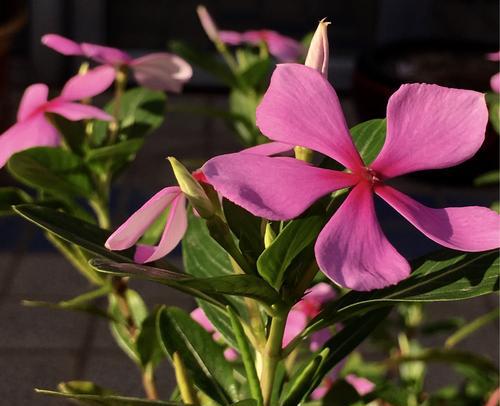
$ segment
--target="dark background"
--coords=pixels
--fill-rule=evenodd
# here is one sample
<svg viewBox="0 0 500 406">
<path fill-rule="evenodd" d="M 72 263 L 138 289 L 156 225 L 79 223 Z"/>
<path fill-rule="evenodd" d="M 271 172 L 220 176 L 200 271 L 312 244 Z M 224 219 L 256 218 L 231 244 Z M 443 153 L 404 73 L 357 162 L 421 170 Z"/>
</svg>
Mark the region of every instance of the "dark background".
<svg viewBox="0 0 500 406">
<path fill-rule="evenodd" d="M 331 54 L 330 80 L 339 92 L 348 121 L 352 125 L 368 118 L 383 117 L 386 99 L 402 81 L 423 81 L 487 91 L 490 76 L 499 69 L 497 64 L 485 60 L 484 53 L 498 50 L 499 8 L 497 0 L 357 0 L 352 1 L 282 0 L 278 1 L 234 0 L 204 2 L 221 29 L 239 30 L 268 27 L 299 39 L 314 29 L 319 19 L 326 17 L 332 22 L 329 31 Z M 105 322 L 80 314 L 73 314 L 44 309 L 31 309 L 20 306 L 21 299 L 56 301 L 70 298 L 88 289 L 87 283 L 53 250 L 36 228 L 16 218 L 0 218 L 0 405 L 53 405 L 66 403 L 33 395 L 32 387 L 54 388 L 60 380 L 89 379 L 127 395 L 141 395 L 140 377 L 134 366 L 113 343 Z M 80 41 L 94 42 L 122 48 L 135 54 L 165 49 L 169 40 L 181 40 L 206 51 L 213 49 L 200 26 L 195 11 L 198 2 L 157 0 L 33 0 L 25 4 L 26 22 L 13 38 L 0 29 L 0 44 L 8 37 L 13 40 L 9 53 L 0 45 L 0 132 L 13 123 L 18 103 L 25 87 L 36 82 L 46 82 L 56 90 L 76 71 L 78 60 L 61 56 L 39 44 L 41 35 L 51 32 L 59 33 Z M 218 154 L 237 150 L 239 146 L 231 131 L 220 120 L 169 112 L 161 129 L 150 136 L 136 160 L 117 182 L 113 191 L 112 209 L 115 227 L 159 189 L 173 182 L 165 157 L 171 154 L 181 159 L 202 159 Z M 488 205 L 498 198 L 497 187 L 473 188 L 470 181 L 483 171 L 498 166 L 498 136 L 489 129 L 487 144 L 476 161 L 454 172 L 432 173 L 399 180 L 399 188 L 426 204 L 437 207 L 470 204 Z M 378 214 L 388 237 L 403 254 L 411 259 L 436 247 L 384 205 L 379 203 Z M 182 95 L 169 95 L 169 105 L 226 106 L 225 89 L 211 77 L 196 69 L 194 76 Z M 428 306 L 429 319 L 458 315 L 472 319 L 498 304 L 495 296 L 459 303 L 444 303 Z M 158 303 L 177 304 L 191 310 L 193 301 L 163 287 L 133 282 L 133 287 L 140 291 L 151 305 Z M 498 326 L 490 325 L 474 337 L 465 341 L 462 348 L 478 351 L 498 360 Z M 430 389 L 459 379 L 447 367 L 434 366 L 427 385 Z M 160 393 L 165 396 L 171 386 L 171 373 L 165 364 L 160 373 Z M 24 2 L 0 0 L 0 22 L 8 21 L 7 10 Z M 0 187 L 14 183 L 3 168 L 0 172 Z"/>
</svg>

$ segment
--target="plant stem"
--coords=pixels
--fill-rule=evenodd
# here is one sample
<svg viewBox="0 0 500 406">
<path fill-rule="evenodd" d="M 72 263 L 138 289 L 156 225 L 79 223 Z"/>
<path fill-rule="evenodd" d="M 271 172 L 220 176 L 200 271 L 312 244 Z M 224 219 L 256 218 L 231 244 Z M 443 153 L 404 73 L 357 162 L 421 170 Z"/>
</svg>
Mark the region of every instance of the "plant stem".
<svg viewBox="0 0 500 406">
<path fill-rule="evenodd" d="M 127 298 L 126 294 L 128 289 L 127 278 L 117 277 L 112 277 L 112 284 L 114 291 L 115 296 L 117 300 L 118 308 L 124 319 L 126 323 L 129 334 L 132 339 L 136 338 L 138 331 L 138 326 L 136 326 Z"/>
<path fill-rule="evenodd" d="M 127 80 L 127 69 L 125 66 L 121 66 L 116 69 L 115 89 L 114 94 L 112 117 L 113 115 L 113 120 L 109 126 L 109 132 L 108 145 L 113 145 L 116 141 L 118 135 L 119 127 L 119 121 L 121 110 L 121 99 L 125 91 Z"/>
<path fill-rule="evenodd" d="M 272 318 L 269 335 L 264 349 L 263 358 L 263 364 L 261 378 L 261 385 L 264 402 L 264 406 L 270 406 L 272 391 L 276 374 L 276 370 L 281 358 L 282 341 L 289 309 L 285 311 L 278 311 L 276 316 Z"/>
<path fill-rule="evenodd" d="M 142 374 L 143 387 L 147 397 L 147 399 L 152 400 L 156 400 L 159 398 L 156 386 L 155 381 L 154 371 L 151 365 L 147 365 Z"/>
<path fill-rule="evenodd" d="M 111 226 L 108 209 L 106 204 L 102 200 L 102 198 L 97 198 L 89 200 L 89 204 L 92 208 L 97 218 L 98 224 L 101 228 L 105 229 L 109 229 Z"/>
</svg>

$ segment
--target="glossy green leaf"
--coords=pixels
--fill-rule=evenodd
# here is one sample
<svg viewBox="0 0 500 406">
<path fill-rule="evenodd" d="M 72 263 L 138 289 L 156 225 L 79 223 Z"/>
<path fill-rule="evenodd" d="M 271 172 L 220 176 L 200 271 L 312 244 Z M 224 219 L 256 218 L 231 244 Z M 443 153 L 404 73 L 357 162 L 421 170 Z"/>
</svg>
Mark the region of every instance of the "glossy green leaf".
<svg viewBox="0 0 500 406">
<path fill-rule="evenodd" d="M 7 166 L 8 170 L 16 179 L 25 184 L 40 190 L 46 191 L 56 196 L 69 197 L 75 196 L 90 197 L 94 191 L 93 185 L 88 173 L 86 166 L 80 157 L 72 153 L 59 148 L 37 147 L 18 152 L 9 159 Z"/>
<path fill-rule="evenodd" d="M 92 224 L 69 215 L 61 211 L 41 206 L 28 204 L 14 206 L 15 212 L 43 229 L 52 233 L 64 240 L 77 245 L 97 255 L 121 262 L 132 261 L 133 255 L 133 251 L 129 250 L 117 252 L 107 250 L 103 245 L 111 233 Z"/>
<path fill-rule="evenodd" d="M 391 308 L 384 308 L 371 311 L 362 316 L 349 320 L 340 331 L 324 344 L 322 351 L 329 350 L 326 356 L 322 361 L 314 378 L 304 397 L 305 398 L 319 385 L 332 368 L 348 355 L 376 329 L 379 324 L 387 317 L 390 312 Z"/>
<path fill-rule="evenodd" d="M 394 286 L 379 290 L 368 292 L 350 292 L 334 303 L 326 307 L 309 325 L 306 334 L 370 308 L 393 304 L 399 302 L 428 302 L 462 300 L 487 294 L 499 290 L 499 277 L 498 272 L 499 260 L 497 250 L 479 253 L 461 253 L 449 250 L 444 250 L 427 256 L 413 262 L 411 266 L 414 270 L 409 278 Z"/>
<path fill-rule="evenodd" d="M 270 305 L 280 302 L 280 298 L 276 291 L 269 286 L 266 282 L 259 278 L 252 275 L 238 274 L 240 275 L 230 275 L 208 278 L 194 278 L 187 275 L 145 265 L 126 263 L 118 263 L 97 259 L 91 262 L 92 266 L 98 270 L 120 276 L 132 276 L 153 281 L 174 287 L 183 287 L 192 289 L 209 294 L 243 296 L 253 298 Z"/>
<path fill-rule="evenodd" d="M 165 355 L 161 347 L 156 327 L 157 311 L 154 311 L 145 318 L 141 325 L 141 328 L 136 340 L 136 348 L 143 368 L 147 368 L 149 364 L 153 369 L 161 362 Z"/>
<path fill-rule="evenodd" d="M 183 259 L 186 272 L 194 277 L 201 278 L 215 277 L 234 274 L 233 268 L 228 255 L 220 245 L 210 236 L 204 220 L 190 214 L 188 228 L 182 242 Z M 215 312 L 212 306 L 207 305 L 202 299 L 198 303 L 214 326 L 226 339 L 230 343 L 235 347 L 236 343 L 231 328 L 231 323 L 224 311 Z M 236 297 L 230 297 L 226 299 L 238 310 L 239 315 L 245 316 L 246 312 L 245 307 L 241 299 Z"/>
<path fill-rule="evenodd" d="M 175 351 L 179 354 L 195 385 L 217 402 L 224 404 L 231 404 L 237 396 L 237 386 L 231 366 L 224 357 L 222 347 L 215 343 L 210 333 L 207 332 L 184 311 L 175 307 L 168 308 L 164 307 L 159 313 L 157 321 L 158 332 L 165 351 L 171 356 Z"/>
<path fill-rule="evenodd" d="M 356 146 L 365 164 L 369 165 L 376 157 L 384 144 L 386 131 L 386 119 L 373 119 L 359 124 L 351 128 L 350 131 Z"/>
<path fill-rule="evenodd" d="M 28 194 L 21 189 L 14 187 L 0 187 L 0 216 L 12 215 L 14 213 L 11 206 L 31 202 L 32 200 L 29 194 Z"/>
<path fill-rule="evenodd" d="M 83 154 L 84 146 L 87 140 L 86 132 L 85 131 L 87 120 L 73 121 L 67 119 L 57 114 L 51 113 L 45 113 L 57 130 L 64 140 L 65 145 L 74 153 L 81 156 Z"/>
<path fill-rule="evenodd" d="M 318 215 L 312 215 L 294 220 L 288 223 L 278 235 L 267 249 L 262 253 L 257 262 L 257 267 L 259 274 L 271 284 L 276 290 L 280 288 L 287 269 L 295 258 L 309 245 L 315 240 L 321 229 L 324 224 L 324 216 Z"/>
<path fill-rule="evenodd" d="M 166 96 L 164 92 L 156 91 L 141 87 L 135 87 L 125 92 L 120 100 L 118 140 L 121 142 L 135 138 L 141 138 L 158 128 L 163 122 L 165 114 L 165 110 Z M 109 124 L 105 122 L 95 121 L 92 136 L 92 144 L 100 147 L 107 138 L 108 128 Z M 112 114 L 114 110 L 114 100 L 106 105 L 105 109 L 108 113 Z"/>
<path fill-rule="evenodd" d="M 126 164 L 133 161 L 137 153 L 144 143 L 144 138 L 137 138 L 119 142 L 116 144 L 88 150 L 85 156 L 85 160 L 95 171 L 99 171 L 107 173 L 109 172 L 113 173 L 122 168 Z"/>
<path fill-rule="evenodd" d="M 36 392 L 40 394 L 56 397 L 65 398 L 78 401 L 81 404 L 95 406 L 182 406 L 182 403 L 161 401 L 157 400 L 150 400 L 114 395 L 101 395 L 77 394 L 63 393 L 49 390 L 35 389 Z"/>
</svg>

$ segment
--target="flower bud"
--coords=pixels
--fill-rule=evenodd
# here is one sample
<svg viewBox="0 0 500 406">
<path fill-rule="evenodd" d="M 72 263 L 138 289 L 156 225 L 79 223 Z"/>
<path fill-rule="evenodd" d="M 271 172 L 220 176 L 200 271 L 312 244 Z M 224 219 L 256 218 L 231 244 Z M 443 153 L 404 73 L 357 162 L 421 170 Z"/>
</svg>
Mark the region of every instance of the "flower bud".
<svg viewBox="0 0 500 406">
<path fill-rule="evenodd" d="M 329 48 L 327 28 L 330 22 L 326 22 L 324 18 L 319 23 L 311 41 L 305 62 L 305 65 L 320 71 L 325 78 L 328 76 Z"/>
<path fill-rule="evenodd" d="M 167 157 L 172 167 L 175 176 L 181 190 L 191 203 L 200 216 L 204 218 L 210 218 L 215 213 L 215 209 L 203 188 L 191 174 L 178 160 L 173 157 Z"/>
<path fill-rule="evenodd" d="M 208 11 L 204 5 L 199 5 L 196 10 L 202 26 L 207 35 L 212 42 L 217 43 L 221 42 L 219 35 L 219 31 L 214 21 L 208 12 Z"/>
</svg>

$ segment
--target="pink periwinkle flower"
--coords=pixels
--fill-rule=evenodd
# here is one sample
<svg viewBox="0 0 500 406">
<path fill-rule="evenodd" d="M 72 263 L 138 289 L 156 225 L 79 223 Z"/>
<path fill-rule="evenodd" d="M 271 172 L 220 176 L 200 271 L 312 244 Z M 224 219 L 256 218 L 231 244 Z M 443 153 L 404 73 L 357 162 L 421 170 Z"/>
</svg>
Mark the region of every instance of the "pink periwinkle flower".
<svg viewBox="0 0 500 406">
<path fill-rule="evenodd" d="M 308 321 L 316 316 L 320 311 L 324 304 L 334 299 L 336 294 L 331 285 L 322 282 L 315 285 L 305 293 L 304 297 L 300 301 L 295 304 L 289 313 L 281 346 L 285 347 L 299 334 L 303 331 L 306 326 Z M 331 337 L 330 332 L 326 329 L 314 333 L 311 337 L 310 347 L 313 352 L 322 347 L 325 342 Z"/>
<path fill-rule="evenodd" d="M 192 76 L 192 68 L 185 60 L 174 54 L 162 52 L 160 53 L 153 53 L 134 59 L 127 53 L 119 49 L 88 43 L 77 43 L 65 37 L 55 34 L 47 34 L 42 37 L 42 43 L 60 53 L 65 55 L 84 56 L 104 65 L 98 68 L 100 72 L 115 71 L 115 67 L 126 66 L 131 70 L 137 82 L 142 86 L 156 90 L 176 92 L 180 92 L 184 83 L 188 81 Z M 110 84 L 114 79 L 114 73 L 113 75 Z"/>
<path fill-rule="evenodd" d="M 280 62 L 294 62 L 299 60 L 304 53 L 304 49 L 301 43 L 292 38 L 271 30 L 252 30 L 241 33 L 234 31 L 220 31 L 219 34 L 221 41 L 229 45 L 235 45 L 247 44 L 257 46 L 261 43 L 265 43 L 269 49 L 269 53 L 275 57 Z"/>
<path fill-rule="evenodd" d="M 152 262 L 161 258 L 169 253 L 176 247 L 183 237 L 187 228 L 186 198 L 179 187 L 174 186 L 164 188 L 158 192 L 122 224 L 107 240 L 105 244 L 106 248 L 113 250 L 122 250 L 127 249 L 135 245 L 140 238 L 153 223 L 168 209 L 168 213 L 164 229 L 158 245 L 154 246 L 142 244 L 137 244 L 134 259 L 135 262 L 140 263 Z"/>
<path fill-rule="evenodd" d="M 10 157 L 17 152 L 34 147 L 43 146 L 54 147 L 60 144 L 60 136 L 57 130 L 46 117 L 44 113 L 53 113 L 64 117 L 69 120 L 74 121 L 93 118 L 106 121 L 110 121 L 112 117 L 97 107 L 81 104 L 76 101 L 94 96 L 104 91 L 109 85 L 109 73 L 89 72 L 83 75 L 78 75 L 70 79 L 63 88 L 60 95 L 52 100 L 48 100 L 48 87 L 44 84 L 33 84 L 25 90 L 18 110 L 16 123 L 0 135 L 0 168 L 4 166 Z"/>
<path fill-rule="evenodd" d="M 363 396 L 371 392 L 375 389 L 375 384 L 366 378 L 360 377 L 354 374 L 348 374 L 344 379 L 357 391 L 360 396 Z M 338 378 L 338 374 L 339 370 L 343 367 L 343 362 L 339 368 L 335 368 L 323 381 L 320 386 L 315 389 L 311 394 L 311 398 L 314 400 L 319 400 L 323 398 L 327 393 Z"/>
<path fill-rule="evenodd" d="M 490 85 L 492 90 L 497 93 L 500 93 L 500 73 L 496 73 L 498 74 L 493 75 L 490 80 Z M 491 61 L 496 61 L 496 62 L 500 61 L 500 51 L 496 52 L 487 54 L 487 58 Z"/>
<path fill-rule="evenodd" d="M 213 333 L 212 338 L 217 341 L 223 337 L 214 327 L 204 312 L 202 308 L 197 308 L 191 312 L 191 317 L 196 321 L 208 332 Z M 229 361 L 235 361 L 239 356 L 238 352 L 233 348 L 229 347 L 224 350 L 224 354 L 225 358 Z"/>
<path fill-rule="evenodd" d="M 316 70 L 297 64 L 282 64 L 277 67 L 272 77 L 270 86 L 257 110 L 257 127 L 273 141 L 303 146 L 327 155 L 348 168 L 345 172 L 319 168 L 292 158 L 274 158 L 246 153 L 227 154 L 209 160 L 202 168 L 207 179 L 220 194 L 258 216 L 272 220 L 289 220 L 301 214 L 318 199 L 336 190 L 352 188 L 346 199 L 320 233 L 315 245 L 315 256 L 321 270 L 335 283 L 354 290 L 368 291 L 397 283 L 409 275 L 410 265 L 387 240 L 376 218 L 373 194 L 378 195 L 430 239 L 448 248 L 473 252 L 499 248 L 499 230 L 500 222 L 498 214 L 485 207 L 457 207 L 437 209 L 424 206 L 385 183 L 389 179 L 415 171 L 452 167 L 471 158 L 483 143 L 488 116 L 484 95 L 476 92 L 423 84 L 405 84 L 392 95 L 387 105 L 387 134 L 383 148 L 372 163 L 364 163 L 355 147 L 344 118 L 337 95 L 326 79 Z"/>
</svg>

